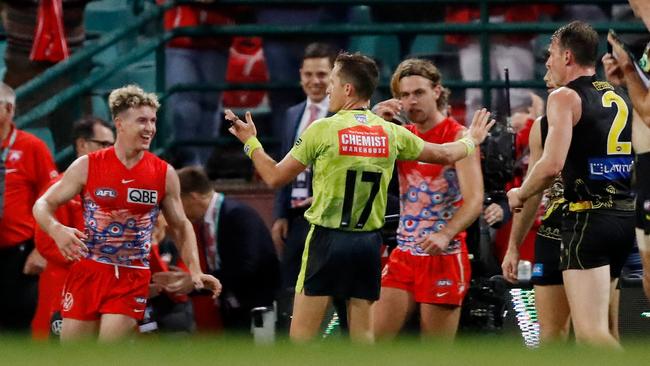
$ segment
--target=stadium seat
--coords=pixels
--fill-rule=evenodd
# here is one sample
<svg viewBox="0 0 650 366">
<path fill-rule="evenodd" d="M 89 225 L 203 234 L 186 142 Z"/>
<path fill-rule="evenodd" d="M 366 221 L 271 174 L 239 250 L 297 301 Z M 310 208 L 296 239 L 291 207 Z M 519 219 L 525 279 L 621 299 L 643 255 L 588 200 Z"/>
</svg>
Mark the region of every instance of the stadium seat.
<svg viewBox="0 0 650 366">
<path fill-rule="evenodd" d="M 420 57 L 434 55 L 443 52 L 444 42 L 444 38 L 442 35 L 418 34 L 414 39 L 411 45 L 409 53 L 409 57 Z"/>
</svg>

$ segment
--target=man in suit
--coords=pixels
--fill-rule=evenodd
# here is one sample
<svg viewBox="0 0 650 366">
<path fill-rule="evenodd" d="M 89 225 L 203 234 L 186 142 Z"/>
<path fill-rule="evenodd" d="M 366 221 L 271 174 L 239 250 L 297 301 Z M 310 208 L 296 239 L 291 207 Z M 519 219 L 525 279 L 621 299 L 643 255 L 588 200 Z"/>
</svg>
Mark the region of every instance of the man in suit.
<svg viewBox="0 0 650 366">
<path fill-rule="evenodd" d="M 274 210 L 275 220 L 272 229 L 273 241 L 282 260 L 283 289 L 292 293 L 299 272 L 304 243 L 310 226 L 303 216 L 304 212 L 310 207 L 312 198 L 311 181 L 311 172 L 309 168 L 295 179 L 292 183 L 280 189 L 276 195 Z M 282 135 L 281 156 L 286 155 L 302 133 L 313 121 L 327 116 L 329 103 L 326 92 L 336 53 L 329 45 L 321 43 L 313 43 L 306 46 L 300 71 L 300 80 L 302 88 L 307 98 L 300 103 L 289 108 L 286 112 L 284 125 L 285 129 Z"/>
<path fill-rule="evenodd" d="M 198 296 L 192 298 L 198 331 L 211 331 L 209 323 L 220 314 L 225 330 L 248 331 L 251 325 L 250 312 L 254 307 L 273 307 L 280 279 L 278 259 L 267 228 L 259 215 L 254 209 L 214 191 L 214 187 L 204 171 L 198 167 L 186 167 L 178 171 L 181 190 L 181 198 L 186 215 L 194 225 L 199 249 L 199 258 L 202 270 L 218 276 L 222 281 L 224 288 L 220 297 L 218 311 L 211 298 Z M 155 275 L 154 282 L 158 282 Z"/>
</svg>

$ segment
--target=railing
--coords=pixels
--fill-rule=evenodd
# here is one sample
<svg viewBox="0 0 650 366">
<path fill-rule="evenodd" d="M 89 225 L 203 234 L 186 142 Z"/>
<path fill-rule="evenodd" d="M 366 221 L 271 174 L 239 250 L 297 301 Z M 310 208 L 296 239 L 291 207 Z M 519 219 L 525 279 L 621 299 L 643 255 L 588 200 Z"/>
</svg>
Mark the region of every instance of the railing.
<svg viewBox="0 0 650 366">
<path fill-rule="evenodd" d="M 397 23 L 286 25 L 263 25 L 249 24 L 192 28 L 181 28 L 166 32 L 161 31 L 121 57 L 113 64 L 91 73 L 81 80 L 16 118 L 19 127 L 24 128 L 33 125 L 36 121 L 52 112 L 64 103 L 87 94 L 117 71 L 151 53 L 156 51 L 156 91 L 163 100 L 175 93 L 188 90 L 209 91 L 252 89 L 278 89 L 297 88 L 299 83 L 195 84 L 177 85 L 167 90 L 164 80 L 164 44 L 175 37 L 184 36 L 215 35 L 227 36 L 231 35 L 289 37 L 296 35 L 375 35 L 398 34 L 445 34 L 450 33 L 479 34 L 482 56 L 482 81 L 445 80 L 445 85 L 451 88 L 479 88 L 483 90 L 484 105 L 490 105 L 491 89 L 504 87 L 504 81 L 491 80 L 489 66 L 489 35 L 503 33 L 551 33 L 564 24 L 556 22 L 536 23 L 489 23 L 488 5 L 513 3 L 507 0 L 373 0 L 336 0 L 332 1 L 302 0 L 219 0 L 219 5 L 246 5 L 265 6 L 295 4 L 320 6 L 327 5 L 374 5 L 395 3 L 406 4 L 430 3 L 449 4 L 479 4 L 481 13 L 480 22 L 468 24 L 446 23 L 417 23 L 413 24 Z M 160 24 L 164 10 L 185 1 L 177 1 L 143 12 L 134 23 L 107 35 L 95 43 L 73 54 L 69 59 L 46 70 L 43 74 L 17 89 L 18 102 L 29 99 L 58 78 L 68 74 L 91 60 L 93 56 L 130 37 L 152 21 Z M 610 22 L 591 24 L 598 32 L 603 33 L 612 28 L 621 33 L 647 32 L 641 22 Z M 626 0 L 535 0 L 534 3 L 573 4 L 601 4 L 626 3 Z M 169 126 L 160 127 L 161 136 L 169 136 L 163 141 L 156 141 L 156 152 L 162 152 L 176 143 L 168 130 Z M 543 82 L 536 80 L 510 82 L 513 88 L 543 87 Z M 73 153 L 70 146 L 56 153 L 57 161 L 67 158 Z M 223 143 L 229 139 L 191 141 L 197 144 Z M 135 0 L 134 11 L 142 10 L 143 0 Z"/>
</svg>

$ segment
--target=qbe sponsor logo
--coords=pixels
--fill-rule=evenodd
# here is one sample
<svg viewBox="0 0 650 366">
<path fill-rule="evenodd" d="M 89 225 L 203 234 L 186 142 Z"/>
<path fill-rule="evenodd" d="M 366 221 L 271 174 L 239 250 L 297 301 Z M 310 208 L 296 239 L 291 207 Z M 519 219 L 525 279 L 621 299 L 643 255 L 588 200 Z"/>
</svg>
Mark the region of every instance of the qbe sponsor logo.
<svg viewBox="0 0 650 366">
<path fill-rule="evenodd" d="M 158 202 L 158 192 L 154 190 L 150 190 L 135 188 L 128 188 L 127 195 L 127 202 L 137 204 L 152 205 L 156 205 Z"/>
</svg>

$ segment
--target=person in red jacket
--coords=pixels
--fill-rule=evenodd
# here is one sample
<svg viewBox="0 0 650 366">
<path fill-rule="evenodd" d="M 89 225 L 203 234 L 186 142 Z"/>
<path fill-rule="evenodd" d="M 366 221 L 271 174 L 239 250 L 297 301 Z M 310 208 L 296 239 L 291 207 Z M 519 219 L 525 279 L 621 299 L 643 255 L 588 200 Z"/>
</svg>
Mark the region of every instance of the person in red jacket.
<svg viewBox="0 0 650 366">
<path fill-rule="evenodd" d="M 45 143 L 36 137 L 17 128 L 13 121 L 15 109 L 15 94 L 12 88 L 0 82 L 0 293 L 7 299 L 0 302 L 0 331 L 27 331 L 36 307 L 37 289 L 37 275 L 42 269 L 43 259 L 33 247 L 34 229 L 34 220 L 31 213 L 31 206 L 50 180 L 58 175 L 52 156 Z"/>
<path fill-rule="evenodd" d="M 38 252 L 48 261 L 39 279 L 38 300 L 36 313 L 32 321 L 32 338 L 40 340 L 48 338 L 50 331 L 50 321 L 55 312 L 60 311 L 61 294 L 65 280 L 72 262 L 64 258 L 53 239 L 36 225 L 34 242 Z M 110 125 L 104 120 L 94 117 L 85 117 L 75 123 L 72 130 L 72 136 L 77 157 L 83 156 L 87 154 L 113 145 L 115 140 L 114 134 Z M 57 219 L 64 225 L 76 228 L 81 231 L 85 230 L 82 214 L 82 205 L 80 196 L 76 196 L 72 200 L 57 209 L 56 214 Z M 48 187 L 60 180 L 60 176 L 50 181 Z"/>
</svg>

